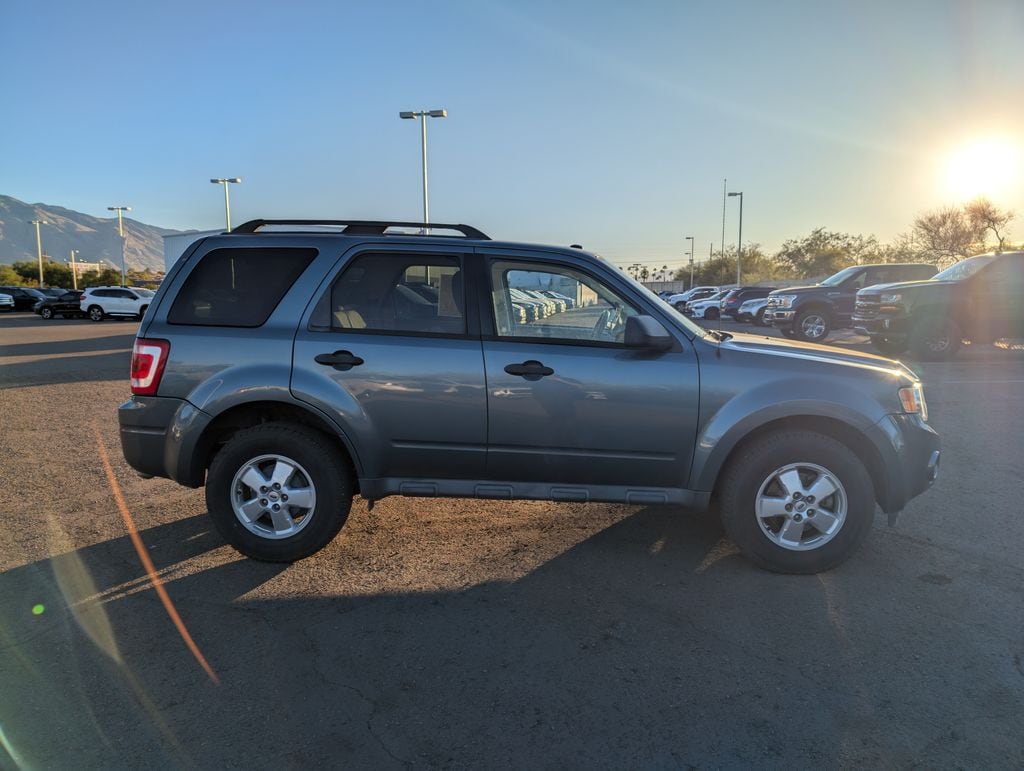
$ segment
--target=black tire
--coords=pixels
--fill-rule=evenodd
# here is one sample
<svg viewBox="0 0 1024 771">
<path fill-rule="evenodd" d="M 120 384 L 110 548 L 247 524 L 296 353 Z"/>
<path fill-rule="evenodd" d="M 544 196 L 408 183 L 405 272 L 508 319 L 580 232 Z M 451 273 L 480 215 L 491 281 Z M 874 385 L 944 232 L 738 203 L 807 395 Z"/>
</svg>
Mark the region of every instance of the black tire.
<svg viewBox="0 0 1024 771">
<path fill-rule="evenodd" d="M 52 308 L 46 307 L 40 309 L 40 314 L 41 318 L 45 320 L 49 320 L 53 319 L 54 315 Z"/>
<path fill-rule="evenodd" d="M 674 307 L 678 312 L 683 313 L 685 308 L 686 304 L 685 302 L 677 302 L 674 306 Z"/>
<path fill-rule="evenodd" d="M 955 356 L 962 344 L 962 332 L 960 328 L 953 320 L 939 316 L 930 316 L 922 319 L 915 324 L 909 336 L 909 349 L 913 356 L 918 359 L 928 361 L 940 361 L 947 360 Z"/>
<path fill-rule="evenodd" d="M 762 307 L 756 314 L 753 320 L 754 325 L 762 327 L 767 326 L 764 320 L 766 309 Z"/>
<path fill-rule="evenodd" d="M 829 311 L 818 308 L 811 308 L 798 314 L 795 320 L 793 328 L 795 338 L 806 342 L 821 343 L 827 338 L 831 328 L 831 321 Z"/>
<path fill-rule="evenodd" d="M 743 553 L 759 567 L 778 573 L 809 574 L 832 569 L 846 561 L 863 543 L 873 523 L 875 503 L 872 479 L 860 458 L 844 444 L 826 435 L 804 430 L 782 430 L 758 438 L 744 445 L 738 450 L 717 482 L 717 502 L 723 524 L 728 534 Z M 759 490 L 775 471 L 789 464 L 814 464 L 825 469 L 838 480 L 846 494 L 846 517 L 832 538 L 817 548 L 801 551 L 788 549 L 776 543 L 762 530 L 761 523 L 781 527 L 790 515 L 766 521 L 758 519 L 755 506 Z M 804 534 L 813 537 L 821 536 L 810 518 L 804 521 Z"/>
<path fill-rule="evenodd" d="M 322 433 L 303 426 L 287 423 L 265 423 L 236 433 L 216 455 L 210 466 L 206 487 L 206 502 L 215 527 L 224 539 L 245 556 L 258 560 L 272 562 L 292 562 L 312 555 L 328 544 L 340 530 L 348 516 L 353 494 L 353 483 L 350 468 L 338 446 Z M 254 459 L 267 454 L 280 454 L 300 465 L 307 473 L 316 498 L 309 520 L 295 535 L 277 540 L 258 535 L 245 527 L 235 513 L 232 503 L 232 486 L 236 473 Z"/>
<path fill-rule="evenodd" d="M 708 307 L 704 313 L 703 318 L 709 320 L 716 320 L 720 318 L 720 310 L 713 307 Z"/>
<path fill-rule="evenodd" d="M 906 340 L 900 341 L 894 341 L 883 336 L 871 336 L 870 340 L 874 348 L 886 356 L 896 356 L 903 353 L 907 350 L 908 344 Z"/>
<path fill-rule="evenodd" d="M 140 307 L 140 310 L 136 318 L 139 322 L 143 319 L 148 308 L 148 305 L 144 305 Z"/>
<path fill-rule="evenodd" d="M 88 307 L 87 315 L 90 320 L 94 322 L 104 321 L 105 315 L 101 307 L 96 305 Z"/>
</svg>

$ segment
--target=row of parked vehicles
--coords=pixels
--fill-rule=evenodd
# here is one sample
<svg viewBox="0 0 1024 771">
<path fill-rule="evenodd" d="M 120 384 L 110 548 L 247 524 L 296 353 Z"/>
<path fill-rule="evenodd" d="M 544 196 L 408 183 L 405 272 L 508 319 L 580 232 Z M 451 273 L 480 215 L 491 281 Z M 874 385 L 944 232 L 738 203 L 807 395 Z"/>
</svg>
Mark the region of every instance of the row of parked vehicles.
<svg viewBox="0 0 1024 771">
<path fill-rule="evenodd" d="M 1024 252 L 979 255 L 956 263 L 940 273 L 934 265 L 916 263 L 849 266 L 815 285 L 776 289 L 758 286 L 721 289 L 714 287 L 699 287 L 665 299 L 679 311 L 696 319 L 716 320 L 720 317 L 778 328 L 784 337 L 814 343 L 825 342 L 833 330 L 851 328 L 869 337 L 876 350 L 893 357 L 908 352 L 918 359 L 939 360 L 953 357 L 964 342 L 987 343 L 1000 338 L 1024 338 Z"/>
<path fill-rule="evenodd" d="M 0 286 L 0 310 L 33 311 L 44 319 L 63 318 L 87 318 L 97 322 L 112 317 L 141 319 L 155 293 L 151 290 L 138 287 L 109 286 L 91 287 L 81 290 L 69 290 L 58 288 L 31 288 L 12 286 Z"/>
</svg>

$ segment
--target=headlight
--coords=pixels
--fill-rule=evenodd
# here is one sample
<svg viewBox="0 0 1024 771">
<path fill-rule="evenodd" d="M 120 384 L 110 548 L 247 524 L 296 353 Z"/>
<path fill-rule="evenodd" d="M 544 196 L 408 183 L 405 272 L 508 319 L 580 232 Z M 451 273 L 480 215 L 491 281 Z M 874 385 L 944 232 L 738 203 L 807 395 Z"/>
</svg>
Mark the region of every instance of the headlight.
<svg viewBox="0 0 1024 771">
<path fill-rule="evenodd" d="M 773 297 L 776 303 L 776 307 L 785 308 L 791 308 L 796 299 L 796 295 L 779 295 Z"/>
<path fill-rule="evenodd" d="M 913 414 L 918 412 L 921 416 L 922 420 L 927 421 L 928 417 L 928 412 L 922 385 L 918 382 L 917 384 L 899 389 L 899 396 L 904 412 Z"/>
<path fill-rule="evenodd" d="M 880 304 L 896 304 L 902 302 L 902 295 L 898 293 L 894 294 L 882 294 L 880 297 Z"/>
</svg>

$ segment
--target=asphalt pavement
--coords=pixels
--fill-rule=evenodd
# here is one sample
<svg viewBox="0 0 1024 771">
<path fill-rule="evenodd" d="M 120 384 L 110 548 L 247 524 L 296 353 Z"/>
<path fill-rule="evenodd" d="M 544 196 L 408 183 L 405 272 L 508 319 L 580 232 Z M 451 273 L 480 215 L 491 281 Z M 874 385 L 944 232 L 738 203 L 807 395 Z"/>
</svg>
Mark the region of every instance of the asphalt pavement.
<svg viewBox="0 0 1024 771">
<path fill-rule="evenodd" d="M 202 492 L 135 476 L 120 457 L 114 409 L 128 394 L 127 373 L 134 322 L 49 321 L 12 313 L 0 317 L 0 659 L 0 766 L 42 768 L 533 767 L 942 767 L 1019 768 L 1024 765 L 1024 564 L 1024 485 L 1020 471 L 1024 417 L 1024 352 L 1014 347 L 969 347 L 955 362 L 920 365 L 934 425 L 943 437 L 943 468 L 935 488 L 911 503 L 894 529 L 880 513 L 865 547 L 841 568 L 818 576 L 781 576 L 760 571 L 735 553 L 714 516 L 671 507 L 388 498 L 370 510 L 358 498 L 343 532 L 325 551 L 292 566 L 251 563 L 224 545 L 208 523 Z M 836 344 L 867 350 L 865 339 L 843 333 Z M 143 559 L 150 559 L 163 594 L 156 590 Z"/>
</svg>

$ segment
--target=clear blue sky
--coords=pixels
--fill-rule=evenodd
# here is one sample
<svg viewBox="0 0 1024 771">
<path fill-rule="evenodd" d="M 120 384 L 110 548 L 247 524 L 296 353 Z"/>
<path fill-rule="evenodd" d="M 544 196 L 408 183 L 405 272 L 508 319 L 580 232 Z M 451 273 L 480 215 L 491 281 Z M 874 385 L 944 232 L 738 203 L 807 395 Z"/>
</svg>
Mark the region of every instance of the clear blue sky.
<svg viewBox="0 0 1024 771">
<path fill-rule="evenodd" d="M 1005 143 L 997 161 L 1024 142 L 1024 4 L 1020 0 L 960 2 L 554 2 L 192 2 L 115 4 L 5 0 L 0 7 L 1 92 L 5 109 L 0 125 L 0 192 L 105 216 L 107 204 L 132 204 L 137 219 L 166 227 L 207 229 L 222 224 L 222 192 L 207 181 L 212 176 L 242 176 L 231 192 L 234 221 L 261 216 L 419 218 L 421 204 L 418 130 L 398 110 L 445 107 L 450 118 L 430 121 L 431 218 L 475 224 L 498 238 L 584 244 L 618 261 L 679 262 L 687 234 L 697 237 L 699 258 L 721 237 L 721 179 L 745 193 L 744 238 L 772 248 L 817 226 L 887 238 L 908 228 L 915 214 L 967 194 L 946 184 L 948 160 L 966 144 L 995 137 Z M 1024 210 L 1024 185 L 1019 172 L 986 190 L 991 173 L 975 185 L 1003 206 Z M 729 206 L 727 241 L 736 241 L 736 199 Z"/>
</svg>

